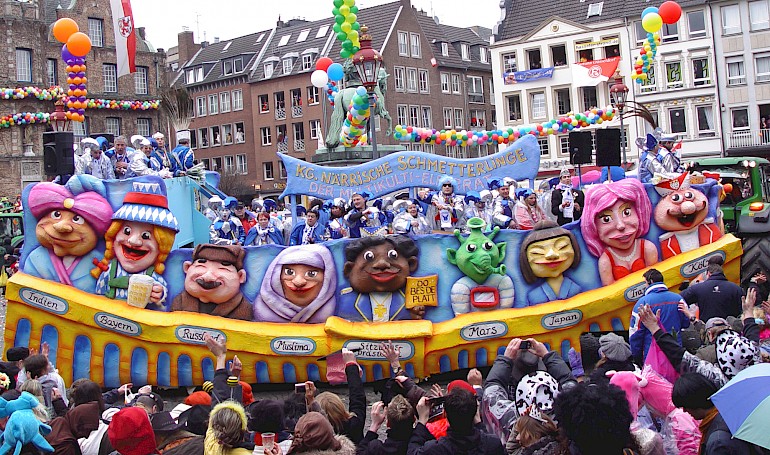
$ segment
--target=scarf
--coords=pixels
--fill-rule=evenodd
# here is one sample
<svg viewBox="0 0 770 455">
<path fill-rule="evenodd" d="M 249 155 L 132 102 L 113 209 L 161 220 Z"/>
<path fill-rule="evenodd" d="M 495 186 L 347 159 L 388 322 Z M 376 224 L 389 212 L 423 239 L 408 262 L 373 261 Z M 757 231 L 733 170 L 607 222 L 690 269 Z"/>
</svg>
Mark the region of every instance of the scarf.
<svg viewBox="0 0 770 455">
<path fill-rule="evenodd" d="M 315 226 L 312 226 L 306 225 L 303 231 L 303 237 L 302 244 L 304 245 L 312 243 L 312 236 Z"/>
<path fill-rule="evenodd" d="M 699 425 L 699 429 L 703 438 L 699 447 L 698 454 L 700 455 L 704 446 L 706 442 L 705 437 L 710 426 L 718 414 L 718 409 L 714 406 L 701 421 Z"/>
<path fill-rule="evenodd" d="M 258 246 L 268 244 L 268 233 L 270 232 L 270 228 L 269 226 L 266 228 L 262 229 L 258 223 L 255 227 L 256 227 L 257 233 L 257 240 L 255 244 Z"/>
</svg>

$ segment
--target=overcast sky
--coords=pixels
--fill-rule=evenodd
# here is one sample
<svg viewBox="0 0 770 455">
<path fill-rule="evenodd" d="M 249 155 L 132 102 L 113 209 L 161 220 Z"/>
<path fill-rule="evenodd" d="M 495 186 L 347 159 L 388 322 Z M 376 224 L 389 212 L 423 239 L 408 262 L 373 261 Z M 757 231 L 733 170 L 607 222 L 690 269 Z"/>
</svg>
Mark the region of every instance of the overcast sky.
<svg viewBox="0 0 770 455">
<path fill-rule="evenodd" d="M 225 40 L 274 27 L 279 16 L 284 20 L 300 17 L 309 20 L 316 20 L 331 16 L 333 0 L 132 0 L 132 7 L 136 26 L 146 28 L 147 37 L 154 47 L 168 49 L 177 44 L 177 35 L 185 26 L 195 33 L 195 38 L 198 43 L 204 38 L 212 43 L 215 37 Z M 492 28 L 500 18 L 499 0 L 412 0 L 412 6 L 431 12 L 445 24 L 466 27 L 477 25 Z M 369 7 L 391 2 L 397 0 L 355 0 L 359 8 Z"/>
</svg>

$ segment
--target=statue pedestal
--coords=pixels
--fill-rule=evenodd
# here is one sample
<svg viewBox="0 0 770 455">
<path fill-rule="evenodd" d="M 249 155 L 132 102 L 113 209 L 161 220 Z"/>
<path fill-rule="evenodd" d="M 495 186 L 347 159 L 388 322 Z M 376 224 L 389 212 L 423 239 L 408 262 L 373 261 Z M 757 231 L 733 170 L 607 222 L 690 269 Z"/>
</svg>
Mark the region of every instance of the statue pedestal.
<svg viewBox="0 0 770 455">
<path fill-rule="evenodd" d="M 395 145 L 377 145 L 377 156 L 374 155 L 372 146 L 365 146 L 347 147 L 339 146 L 333 149 L 322 148 L 317 150 L 315 155 L 311 156 L 311 162 L 318 165 L 341 167 L 355 165 L 365 163 L 386 155 L 404 150 L 403 146 Z"/>
</svg>

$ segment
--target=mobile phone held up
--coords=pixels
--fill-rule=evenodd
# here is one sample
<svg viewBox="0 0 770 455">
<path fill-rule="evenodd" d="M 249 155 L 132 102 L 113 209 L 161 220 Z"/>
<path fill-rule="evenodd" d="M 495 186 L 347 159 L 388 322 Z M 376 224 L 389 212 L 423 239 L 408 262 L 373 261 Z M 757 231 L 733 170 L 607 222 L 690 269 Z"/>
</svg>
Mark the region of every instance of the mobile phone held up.
<svg viewBox="0 0 770 455">
<path fill-rule="evenodd" d="M 306 391 L 306 384 L 304 383 L 296 383 L 295 386 L 295 393 L 302 394 L 304 395 Z"/>
<path fill-rule="evenodd" d="M 519 350 L 527 350 L 531 348 L 531 344 L 530 341 L 526 340 L 522 340 L 519 346 Z"/>
<path fill-rule="evenodd" d="M 433 397 L 428 400 L 431 406 L 429 416 L 429 422 L 435 420 L 439 418 L 443 415 L 444 411 L 444 405 L 445 399 L 444 395 L 439 397 Z"/>
</svg>

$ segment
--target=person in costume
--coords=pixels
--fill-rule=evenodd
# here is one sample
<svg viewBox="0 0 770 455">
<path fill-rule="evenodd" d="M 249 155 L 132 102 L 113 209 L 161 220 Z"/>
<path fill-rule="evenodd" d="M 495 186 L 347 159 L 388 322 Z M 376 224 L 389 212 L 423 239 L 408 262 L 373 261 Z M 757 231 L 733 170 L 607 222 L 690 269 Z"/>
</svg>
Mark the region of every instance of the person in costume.
<svg viewBox="0 0 770 455">
<path fill-rule="evenodd" d="M 474 191 L 469 191 L 464 198 L 465 205 L 466 207 L 464 217 L 465 222 L 462 231 L 465 233 L 470 233 L 471 231 L 467 225 L 467 221 L 474 217 L 482 219 L 485 222 L 487 231 L 492 228 L 492 214 L 488 207 L 485 199 L 478 193 Z"/>
<path fill-rule="evenodd" d="M 353 321 L 380 322 L 408 319 L 421 319 L 424 314 L 424 307 L 417 307 L 410 310 L 406 310 L 404 288 L 407 281 L 407 277 L 417 269 L 419 252 L 414 241 L 406 236 L 399 235 L 387 237 L 381 236 L 366 237 L 346 243 L 344 251 L 345 261 L 343 273 L 351 285 L 339 293 L 337 316 Z"/>
<path fill-rule="evenodd" d="M 407 206 L 406 211 L 395 216 L 393 224 L 394 231 L 398 234 L 419 235 L 426 235 L 432 233 L 431 227 L 428 221 L 420 212 L 420 205 L 415 201 L 409 200 L 411 201 L 405 201 Z"/>
<path fill-rule="evenodd" d="M 455 193 L 456 192 L 457 182 L 451 176 L 445 175 L 439 179 L 440 192 L 434 194 L 431 202 L 437 212 L 434 218 L 434 229 L 438 230 L 451 231 L 460 226 L 463 221 L 464 211 L 463 197 Z"/>
<path fill-rule="evenodd" d="M 136 176 L 159 176 L 163 178 L 168 178 L 172 176 L 169 170 L 162 168 L 160 162 L 156 159 L 153 156 L 152 146 L 148 139 L 142 138 L 138 141 L 142 149 L 135 153 L 129 166 L 129 169 L 132 174 Z"/>
<path fill-rule="evenodd" d="M 152 154 L 159 163 L 161 167 L 168 169 L 173 176 L 179 176 L 179 163 L 175 155 L 167 150 L 165 143 L 165 138 L 163 134 L 157 131 L 150 139 L 154 149 Z"/>
<path fill-rule="evenodd" d="M 208 205 L 204 211 L 204 215 L 213 223 L 217 218 L 219 212 L 221 211 L 223 202 L 221 198 L 217 195 L 213 195 L 208 201 Z"/>
<path fill-rule="evenodd" d="M 316 207 L 312 209 L 308 210 L 304 222 L 302 220 L 293 227 L 290 238 L 290 246 L 322 243 L 324 240 L 323 235 L 326 228 L 319 223 L 319 213 Z"/>
<path fill-rule="evenodd" d="M 210 227 L 210 243 L 215 244 L 223 245 L 243 244 L 245 241 L 246 233 L 239 219 L 232 214 L 237 204 L 237 200 L 233 197 L 227 197 L 223 202 L 223 207 L 219 212 L 217 217 Z"/>
<path fill-rule="evenodd" d="M 582 191 L 577 189 L 572 189 L 572 177 L 569 169 L 565 168 L 560 172 L 559 181 L 556 187 L 552 190 L 551 205 L 551 211 L 557 218 L 557 224 L 562 225 L 579 220 L 583 210 L 584 202 L 584 195 Z"/>
<path fill-rule="evenodd" d="M 707 197 L 700 191 L 691 187 L 686 172 L 673 179 L 666 179 L 655 185 L 655 190 L 663 197 L 655 206 L 654 218 L 657 225 L 666 232 L 659 236 L 663 260 L 711 243 L 722 237 L 722 233 L 712 217 L 708 217 L 709 206 Z"/>
<path fill-rule="evenodd" d="M 96 282 L 90 273 L 93 260 L 98 260 L 103 254 L 95 248 L 109 227 L 113 210 L 106 198 L 106 189 L 101 180 L 89 175 L 72 176 L 65 186 L 45 182 L 34 185 L 29 193 L 27 203 L 32 214 L 38 221 L 35 231 L 40 246 L 31 251 L 24 264 L 23 271 L 31 275 L 69 285 L 88 292 L 93 291 Z"/>
<path fill-rule="evenodd" d="M 682 159 L 680 150 L 680 147 L 675 146 L 676 137 L 673 135 L 662 135 L 659 144 L 659 157 L 662 165 L 667 173 L 680 173 L 684 172 L 684 168 L 681 163 Z"/>
<path fill-rule="evenodd" d="M 257 224 L 249 230 L 246 236 L 244 246 L 258 246 L 271 244 L 280 245 L 284 245 L 284 239 L 283 234 L 270 223 L 270 215 L 266 212 L 259 212 L 257 216 Z"/>
<path fill-rule="evenodd" d="M 528 305 L 532 306 L 550 301 L 567 299 L 576 295 L 583 291 L 579 285 L 564 274 L 567 270 L 578 266 L 580 262 L 580 250 L 576 237 L 569 231 L 559 226 L 551 220 L 538 222 L 524 240 L 521 246 L 519 258 L 520 266 L 524 279 L 530 284 L 542 279 L 542 283 L 528 292 L 527 297 Z"/>
<path fill-rule="evenodd" d="M 92 276 L 98 277 L 95 293 L 114 299 L 127 300 L 130 275 L 143 274 L 152 277 L 154 281 L 150 302 L 161 307 L 167 296 L 167 284 L 162 275 L 165 269 L 165 261 L 172 248 L 176 234 L 179 230 L 177 220 L 168 208 L 165 183 L 158 176 L 147 176 L 135 179 L 132 183 L 132 191 L 127 193 L 121 206 L 112 217 L 113 221 L 105 234 L 106 248 L 104 257 L 100 262 L 95 262 L 96 268 L 92 270 Z"/>
<path fill-rule="evenodd" d="M 254 304 L 254 321 L 269 322 L 324 323 L 328 317 L 333 315 L 336 307 L 337 272 L 331 252 L 324 245 L 306 245 L 285 248 L 269 265 L 262 282 L 259 294 Z"/>
<path fill-rule="evenodd" d="M 127 147 L 127 142 L 125 136 L 118 136 L 114 141 L 114 147 L 106 151 L 105 154 L 110 158 L 114 171 L 115 178 L 123 180 L 122 179 L 130 178 L 135 176 L 130 169 L 130 165 L 136 153 L 134 149 Z"/>
<path fill-rule="evenodd" d="M 182 131 L 177 133 L 178 139 L 178 144 L 171 152 L 175 157 L 178 164 L 177 172 L 177 176 L 184 176 L 195 164 L 194 150 L 190 147 L 189 130 L 184 135 Z"/>
<path fill-rule="evenodd" d="M 344 219 L 346 212 L 346 204 L 344 199 L 340 198 L 336 198 L 328 201 L 324 204 L 324 209 L 328 211 L 328 221 L 326 224 L 325 238 L 330 239 L 335 239 L 346 238 L 348 235 L 348 231 Z"/>
<path fill-rule="evenodd" d="M 185 261 L 183 265 L 185 276 L 184 291 L 173 300 L 171 310 L 193 312 L 243 320 L 252 320 L 252 305 L 241 293 L 240 287 L 246 280 L 247 276 L 243 266 L 245 251 L 240 245 L 223 245 L 201 244 L 196 247 L 193 253 L 192 261 Z"/>
<path fill-rule="evenodd" d="M 362 238 L 362 230 L 366 231 L 371 234 L 371 231 L 379 231 L 382 227 L 387 225 L 387 220 L 386 216 L 374 207 L 367 207 L 367 201 L 373 195 L 365 190 L 352 195 L 351 202 L 352 208 L 349 213 L 345 216 L 345 220 L 349 228 L 349 238 Z"/>
<path fill-rule="evenodd" d="M 537 194 L 529 188 L 520 188 L 516 190 L 516 196 L 518 200 L 515 209 L 515 218 L 519 229 L 524 230 L 532 230 L 536 224 L 546 219 L 545 213 L 538 203 Z"/>
<path fill-rule="evenodd" d="M 83 150 L 83 155 L 75 161 L 75 175 L 91 175 L 99 179 L 115 179 L 115 174 L 110 159 L 103 153 L 95 139 L 89 138 L 85 138 L 81 143 Z"/>
<path fill-rule="evenodd" d="M 639 180 L 643 183 L 649 183 L 654 175 L 666 172 L 666 171 L 658 156 L 659 149 L 660 147 L 657 138 L 652 134 L 647 134 L 643 147 L 645 152 L 640 156 L 639 171 Z"/>
<path fill-rule="evenodd" d="M 652 211 L 651 204 L 643 185 L 636 179 L 625 179 L 621 181 L 596 185 L 590 188 L 586 195 L 584 213 L 580 221 L 582 234 L 590 253 L 598 258 L 599 272 L 602 284 L 607 285 L 634 272 L 641 270 L 658 262 L 658 251 L 653 243 L 642 238 L 649 230 Z"/>
<path fill-rule="evenodd" d="M 517 182 L 513 179 L 507 177 L 502 179 L 490 179 L 488 183 L 489 190 L 493 192 L 497 190 L 497 196 L 494 197 L 493 208 L 493 222 L 495 226 L 499 226 L 502 229 L 518 229 L 518 225 L 515 216 L 515 208 L 516 202 L 513 196 L 511 197 L 510 191 L 515 191 L 517 187 Z"/>
</svg>

